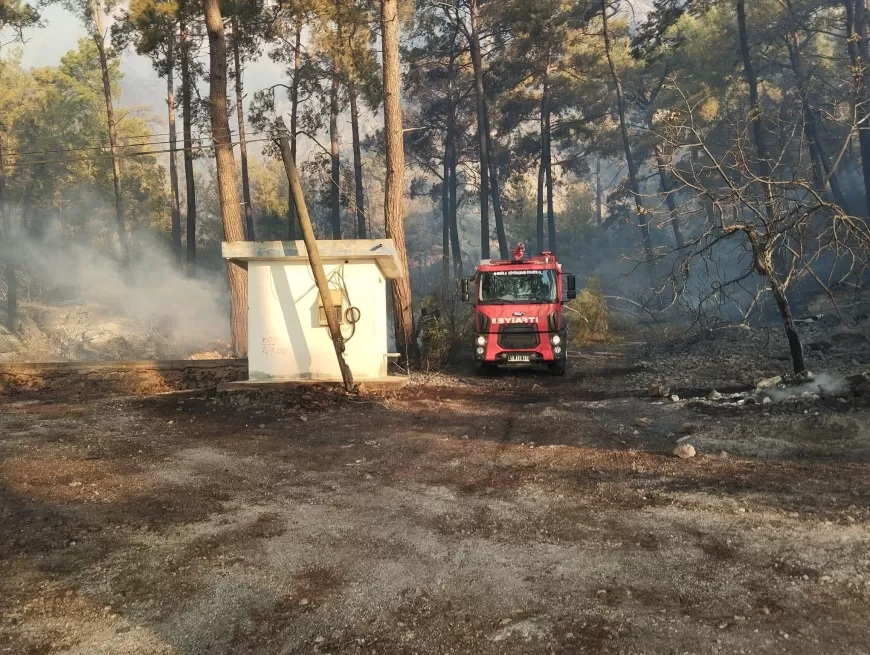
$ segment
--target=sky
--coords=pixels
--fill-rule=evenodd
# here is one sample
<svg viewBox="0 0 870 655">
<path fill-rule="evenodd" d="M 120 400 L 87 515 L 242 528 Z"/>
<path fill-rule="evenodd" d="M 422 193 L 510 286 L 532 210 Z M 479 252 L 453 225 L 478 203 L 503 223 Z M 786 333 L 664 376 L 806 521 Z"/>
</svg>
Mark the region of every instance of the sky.
<svg viewBox="0 0 870 655">
<path fill-rule="evenodd" d="M 23 47 L 23 66 L 28 67 L 56 66 L 66 52 L 76 49 L 79 40 L 87 36 L 84 28 L 74 16 L 58 5 L 51 5 L 42 11 L 44 27 L 25 31 L 26 42 Z M 141 107 L 145 118 L 151 118 L 156 126 L 165 124 L 165 104 L 155 99 L 165 97 L 166 90 L 165 81 L 159 78 L 149 59 L 127 50 L 122 57 L 121 68 L 123 75 L 120 104 L 129 107 Z M 282 67 L 274 63 L 264 54 L 258 61 L 246 63 L 244 81 L 247 105 L 255 90 L 264 88 L 282 80 Z"/>
</svg>

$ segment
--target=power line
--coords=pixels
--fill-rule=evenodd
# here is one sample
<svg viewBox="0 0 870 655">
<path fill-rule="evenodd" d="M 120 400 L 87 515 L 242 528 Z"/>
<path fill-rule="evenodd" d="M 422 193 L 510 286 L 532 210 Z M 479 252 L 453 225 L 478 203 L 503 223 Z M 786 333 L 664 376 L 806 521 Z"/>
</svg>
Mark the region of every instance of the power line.
<svg viewBox="0 0 870 655">
<path fill-rule="evenodd" d="M 51 159 L 10 163 L 4 163 L 3 168 L 11 168 L 32 166 L 56 163 L 61 163 L 66 164 L 93 161 L 112 160 L 112 155 L 100 156 L 59 159 Z M 128 159 L 165 153 L 209 150 L 215 148 L 215 143 L 209 145 L 195 146 L 189 149 L 184 148 L 155 150 L 117 155 L 117 159 Z M 272 141 L 275 139 L 269 138 L 261 139 L 249 139 L 245 143 L 256 143 L 261 142 Z M 230 141 L 227 145 L 234 147 L 240 144 L 238 141 Z"/>
<path fill-rule="evenodd" d="M 170 137 L 169 131 L 164 133 L 155 133 L 132 135 L 120 135 L 119 138 L 124 139 L 131 139 L 135 140 L 142 139 L 148 139 L 156 137 Z M 101 142 L 99 137 L 85 138 L 82 141 L 93 143 Z M 176 135 L 179 139 L 183 138 L 183 129 L 176 129 Z M 251 130 L 244 133 L 249 134 L 253 134 L 264 133 L 264 131 Z M 233 133 L 238 129 L 235 127 L 231 127 L 230 129 Z M 11 153 L 15 155 L 19 153 Z"/>
<path fill-rule="evenodd" d="M 8 155 L 16 155 L 55 154 L 71 152 L 100 151 L 110 149 L 110 145 L 106 144 L 101 146 L 87 147 L 66 148 L 47 150 L 21 151 L 12 151 L 5 153 Z M 116 144 L 116 148 L 129 148 L 159 145 L 167 145 L 171 143 L 171 140 L 164 140 L 160 141 L 149 141 L 141 143 Z M 210 140 L 210 136 L 199 134 L 191 139 L 197 141 Z M 254 130 L 244 132 L 245 136 L 261 134 L 266 134 L 266 131 L 258 131 Z M 237 129 L 231 127 L 230 132 L 230 136 L 237 136 Z M 176 142 L 183 141 L 183 138 L 177 138 Z M 183 148 L 177 148 L 176 151 L 183 151 Z M 133 137 L 123 137 L 126 138 L 135 138 Z"/>
</svg>

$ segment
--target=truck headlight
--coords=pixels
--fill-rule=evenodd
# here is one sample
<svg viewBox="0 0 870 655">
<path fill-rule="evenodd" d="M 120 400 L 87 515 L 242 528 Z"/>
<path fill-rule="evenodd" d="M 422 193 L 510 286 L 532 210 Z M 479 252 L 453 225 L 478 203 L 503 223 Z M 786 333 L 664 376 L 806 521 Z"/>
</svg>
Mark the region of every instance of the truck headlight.
<svg viewBox="0 0 870 655">
<path fill-rule="evenodd" d="M 481 335 L 477 337 L 476 342 L 478 346 L 485 346 L 486 344 L 486 337 L 482 335 Z"/>
<path fill-rule="evenodd" d="M 561 342 L 561 338 L 558 334 L 551 336 L 551 341 L 554 346 L 558 346 Z"/>
<path fill-rule="evenodd" d="M 562 351 L 561 347 L 557 346 L 553 348 L 553 352 L 557 355 L 561 353 Z"/>
<path fill-rule="evenodd" d="M 477 354 L 482 356 L 484 353 L 485 352 L 483 347 L 478 347 L 476 350 Z"/>
</svg>

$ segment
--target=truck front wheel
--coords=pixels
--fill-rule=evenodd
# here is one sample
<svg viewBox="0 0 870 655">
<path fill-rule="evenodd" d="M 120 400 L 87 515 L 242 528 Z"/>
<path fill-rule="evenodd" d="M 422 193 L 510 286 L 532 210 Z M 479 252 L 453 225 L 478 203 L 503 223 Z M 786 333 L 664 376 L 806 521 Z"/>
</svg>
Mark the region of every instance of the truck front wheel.
<svg viewBox="0 0 870 655">
<path fill-rule="evenodd" d="M 548 369 L 550 373 L 556 376 L 564 376 L 566 372 L 566 361 L 564 360 L 553 362 L 548 364 Z"/>
</svg>

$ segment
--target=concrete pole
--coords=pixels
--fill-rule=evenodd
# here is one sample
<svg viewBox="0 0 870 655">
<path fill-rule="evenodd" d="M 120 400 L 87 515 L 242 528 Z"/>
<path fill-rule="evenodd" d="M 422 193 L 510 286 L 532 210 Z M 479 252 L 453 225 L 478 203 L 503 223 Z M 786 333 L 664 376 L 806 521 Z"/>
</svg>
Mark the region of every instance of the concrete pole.
<svg viewBox="0 0 870 655">
<path fill-rule="evenodd" d="M 330 333 L 346 390 L 352 393 L 354 385 L 351 371 L 344 357 L 344 340 L 340 330 L 339 319 L 334 310 L 327 280 L 320 256 L 319 251 L 296 167 L 292 157 L 288 131 L 281 117 L 277 120 L 279 131 L 279 144 L 289 184 L 294 200 L 310 264 L 324 309 Z"/>
</svg>

